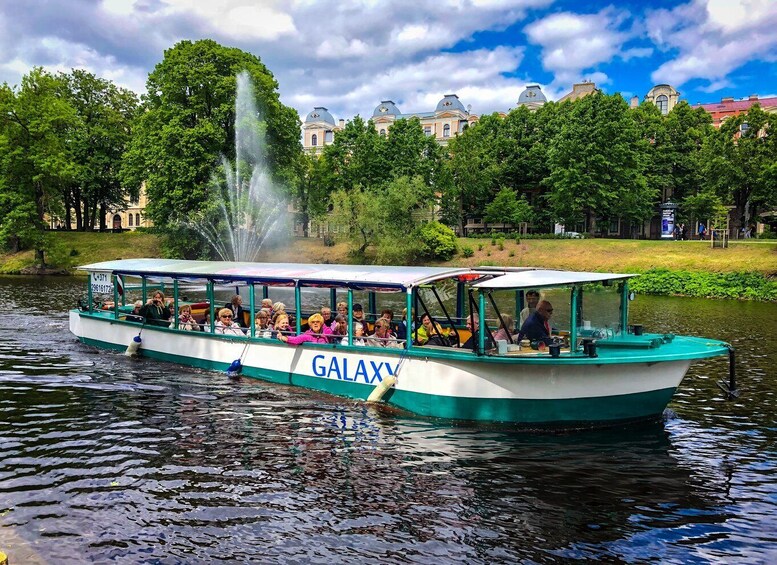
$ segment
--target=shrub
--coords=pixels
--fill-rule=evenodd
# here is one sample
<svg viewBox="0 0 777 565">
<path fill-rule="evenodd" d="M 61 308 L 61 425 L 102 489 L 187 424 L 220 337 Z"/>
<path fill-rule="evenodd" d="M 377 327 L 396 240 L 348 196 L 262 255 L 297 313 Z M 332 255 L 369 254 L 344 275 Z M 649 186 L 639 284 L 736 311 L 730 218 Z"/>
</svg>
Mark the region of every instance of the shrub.
<svg viewBox="0 0 777 565">
<path fill-rule="evenodd" d="M 494 237 L 492 237 L 491 241 L 491 245 L 494 246 L 496 245 L 496 238 Z"/>
<path fill-rule="evenodd" d="M 484 246 L 483 244 L 479 244 L 478 247 L 478 251 L 482 251 Z"/>
<path fill-rule="evenodd" d="M 323 236 L 323 242 L 324 246 L 328 247 L 332 247 L 335 246 L 335 237 L 328 233 Z"/>
<path fill-rule="evenodd" d="M 438 222 L 431 222 L 421 226 L 415 230 L 412 239 L 418 244 L 417 255 L 419 259 L 432 260 L 441 260 L 446 261 L 451 259 L 457 253 L 457 239 L 453 229 Z"/>
<path fill-rule="evenodd" d="M 474 255 L 474 251 L 471 247 L 467 246 L 466 246 L 462 248 L 462 254 L 464 258 L 469 258 L 473 256 Z"/>
<path fill-rule="evenodd" d="M 498 245 L 499 250 L 502 251 L 504 250 L 504 242 L 502 241 L 500 241 Z"/>
<path fill-rule="evenodd" d="M 514 257 L 515 255 L 515 253 L 512 249 L 509 253 L 509 257 Z"/>
</svg>

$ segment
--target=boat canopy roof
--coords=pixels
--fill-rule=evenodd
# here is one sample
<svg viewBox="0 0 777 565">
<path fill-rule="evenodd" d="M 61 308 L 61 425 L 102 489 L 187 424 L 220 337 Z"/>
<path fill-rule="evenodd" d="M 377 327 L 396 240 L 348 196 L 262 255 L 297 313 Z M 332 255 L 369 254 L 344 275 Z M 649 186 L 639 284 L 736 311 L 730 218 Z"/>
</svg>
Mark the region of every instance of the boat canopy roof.
<svg viewBox="0 0 777 565">
<path fill-rule="evenodd" d="M 227 283 L 248 282 L 284 285 L 300 283 L 304 285 L 315 286 L 398 289 L 411 287 L 461 275 L 477 275 L 475 270 L 468 268 L 455 268 L 319 264 L 198 261 L 163 259 L 127 259 L 102 262 L 81 266 L 80 270 L 92 272 L 110 272 L 115 274 L 156 278 L 198 279 L 206 278 Z"/>
<path fill-rule="evenodd" d="M 457 277 L 461 280 L 471 281 L 476 289 L 512 289 L 545 287 L 624 279 L 636 275 L 562 271 L 538 269 L 529 267 L 495 267 L 457 268 L 357 265 L 199 261 L 164 259 L 127 259 L 108 261 L 81 266 L 80 270 L 91 272 L 108 272 L 119 275 L 142 276 L 154 279 L 175 279 L 192 281 L 200 279 L 209 279 L 223 284 L 255 283 L 273 285 L 296 285 L 328 287 L 350 287 L 356 289 L 394 290 L 407 289 L 439 280 Z"/>
<path fill-rule="evenodd" d="M 548 287 L 599 282 L 630 278 L 638 275 L 630 274 L 617 274 L 536 269 L 513 272 L 508 272 L 485 281 L 476 283 L 472 286 L 479 289 L 508 289 Z"/>
</svg>

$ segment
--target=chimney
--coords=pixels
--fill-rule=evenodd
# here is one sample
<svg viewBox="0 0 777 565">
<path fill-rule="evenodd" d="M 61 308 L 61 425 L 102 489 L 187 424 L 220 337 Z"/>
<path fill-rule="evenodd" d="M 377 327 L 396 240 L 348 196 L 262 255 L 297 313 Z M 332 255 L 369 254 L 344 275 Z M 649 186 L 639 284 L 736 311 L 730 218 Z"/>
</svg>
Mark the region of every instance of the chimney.
<svg viewBox="0 0 777 565">
<path fill-rule="evenodd" d="M 721 103 L 729 103 L 734 102 L 734 98 L 732 97 L 725 97 L 721 99 Z"/>
<path fill-rule="evenodd" d="M 339 126 L 340 128 L 344 128 L 345 126 L 345 120 L 341 118 L 340 120 L 339 118 Z"/>
<path fill-rule="evenodd" d="M 639 105 L 639 97 L 635 95 L 631 98 L 630 105 L 631 108 L 637 108 Z"/>
<path fill-rule="evenodd" d="M 758 99 L 758 95 L 756 94 L 750 94 L 748 98 L 749 101 L 757 101 Z"/>
</svg>

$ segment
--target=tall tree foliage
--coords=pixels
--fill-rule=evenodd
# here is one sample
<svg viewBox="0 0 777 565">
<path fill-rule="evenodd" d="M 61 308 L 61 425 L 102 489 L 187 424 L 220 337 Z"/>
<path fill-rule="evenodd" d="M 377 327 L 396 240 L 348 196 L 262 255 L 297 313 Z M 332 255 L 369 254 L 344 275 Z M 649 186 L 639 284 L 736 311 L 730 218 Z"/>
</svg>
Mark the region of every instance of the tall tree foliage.
<svg viewBox="0 0 777 565">
<path fill-rule="evenodd" d="M 79 121 L 79 127 L 75 129 L 69 144 L 74 162 L 75 173 L 71 181 L 64 186 L 63 199 L 65 228 L 70 229 L 71 211 L 75 214 L 77 230 L 105 229 L 105 218 L 108 208 L 122 207 L 127 199 L 138 199 L 138 186 L 128 192 L 124 190 L 119 175 L 122 155 L 128 149 L 131 133 L 131 123 L 137 111 L 138 103 L 136 95 L 130 91 L 116 87 L 113 83 L 82 70 L 74 69 L 70 74 L 60 75 L 64 88 L 64 95 L 75 111 Z"/>
<path fill-rule="evenodd" d="M 22 78 L 20 89 L 16 90 L 5 84 L 0 88 L 0 241 L 14 251 L 35 247 L 39 264 L 43 263 L 46 244 L 44 233 L 44 214 L 57 215 L 62 211 L 60 196 L 64 187 L 77 175 L 70 142 L 81 125 L 76 112 L 63 94 L 63 81 L 40 68 L 36 68 Z"/>
<path fill-rule="evenodd" d="M 626 211 L 633 220 L 645 219 L 651 212 L 654 190 L 648 186 L 644 174 L 644 152 L 640 149 L 638 132 L 625 101 L 620 95 L 609 96 L 596 92 L 575 102 L 563 127 L 553 143 L 549 153 L 550 174 L 548 180 L 550 188 L 549 203 L 556 217 L 564 223 L 573 224 L 585 220 L 591 234 L 595 234 L 598 218 L 618 218 Z M 629 206 L 624 210 L 622 202 L 627 202 Z"/>
<path fill-rule="evenodd" d="M 145 181 L 149 199 L 147 213 L 158 226 L 172 234 L 170 253 L 191 255 L 201 253 L 202 247 L 197 235 L 181 228 L 178 220 L 200 210 L 208 198 L 209 181 L 221 154 L 234 160 L 236 75 L 246 70 L 253 81 L 257 105 L 265 123 L 266 161 L 275 178 L 288 182 L 292 179 L 300 150 L 298 114 L 280 103 L 275 79 L 258 57 L 237 49 L 224 47 L 211 40 L 194 41 L 183 41 L 166 51 L 163 59 L 149 75 L 143 109 L 136 123 L 132 143 L 126 155 L 122 176 L 128 186 L 136 188 Z"/>
<path fill-rule="evenodd" d="M 734 204 L 733 228 L 743 227 L 748 212 L 751 217 L 760 211 L 777 204 L 777 183 L 773 172 L 777 158 L 777 116 L 763 111 L 759 105 L 753 105 L 747 113 L 727 119 L 705 145 L 705 187 L 720 196 L 724 202 Z"/>
</svg>

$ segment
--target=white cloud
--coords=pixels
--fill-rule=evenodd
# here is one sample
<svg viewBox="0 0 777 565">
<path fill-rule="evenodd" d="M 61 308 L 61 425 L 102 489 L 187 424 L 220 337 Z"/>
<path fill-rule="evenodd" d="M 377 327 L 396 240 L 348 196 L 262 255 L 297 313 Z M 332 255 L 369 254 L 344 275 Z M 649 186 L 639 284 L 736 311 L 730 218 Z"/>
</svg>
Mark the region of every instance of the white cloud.
<svg viewBox="0 0 777 565">
<path fill-rule="evenodd" d="M 654 82 L 665 82 L 679 86 L 693 79 L 705 79 L 709 83 L 699 90 L 712 92 L 730 85 L 729 74 L 752 59 L 777 60 L 777 34 L 773 33 L 777 25 L 777 3 L 772 0 L 695 0 L 691 3 L 669 10 L 659 10 L 649 13 L 646 20 L 648 34 L 658 47 L 665 50 L 678 50 L 677 56 L 661 65 L 651 75 Z"/>
<path fill-rule="evenodd" d="M 253 40 L 272 41 L 296 32 L 293 17 L 283 10 L 287 8 L 280 2 L 273 0 L 262 0 L 262 2 L 254 2 L 243 0 L 209 0 L 205 1 L 179 0 L 165 0 L 171 16 L 176 17 L 182 15 L 193 16 L 201 21 L 203 25 L 211 31 L 240 40 Z"/>
<path fill-rule="evenodd" d="M 541 46 L 543 67 L 554 74 L 554 79 L 552 84 L 560 88 L 568 88 L 583 77 L 594 81 L 594 73 L 601 79 L 608 80 L 603 73 L 594 71 L 598 65 L 612 61 L 617 55 L 626 60 L 636 57 L 644 57 L 651 54 L 652 50 L 648 48 L 623 49 L 623 45 L 635 35 L 634 30 L 622 29 L 629 17 L 627 13 L 610 8 L 606 8 L 595 14 L 578 14 L 567 12 L 553 14 L 529 24 L 524 30 L 530 41 Z"/>
<path fill-rule="evenodd" d="M 496 110 L 505 110 L 507 105 L 515 102 L 526 84 L 525 80 L 503 76 L 519 67 L 523 56 L 523 48 L 499 47 L 493 50 L 484 49 L 455 53 L 442 53 L 428 56 L 420 60 L 404 64 L 387 66 L 374 74 L 323 80 L 312 83 L 310 89 L 300 89 L 285 102 L 299 109 L 303 116 L 312 105 L 322 105 L 330 109 L 336 117 L 350 117 L 358 113 L 369 118 L 381 100 L 391 99 L 395 101 L 402 112 L 411 113 L 433 110 L 444 94 L 457 93 L 465 106 L 471 104 L 475 113 L 489 113 Z"/>
</svg>

